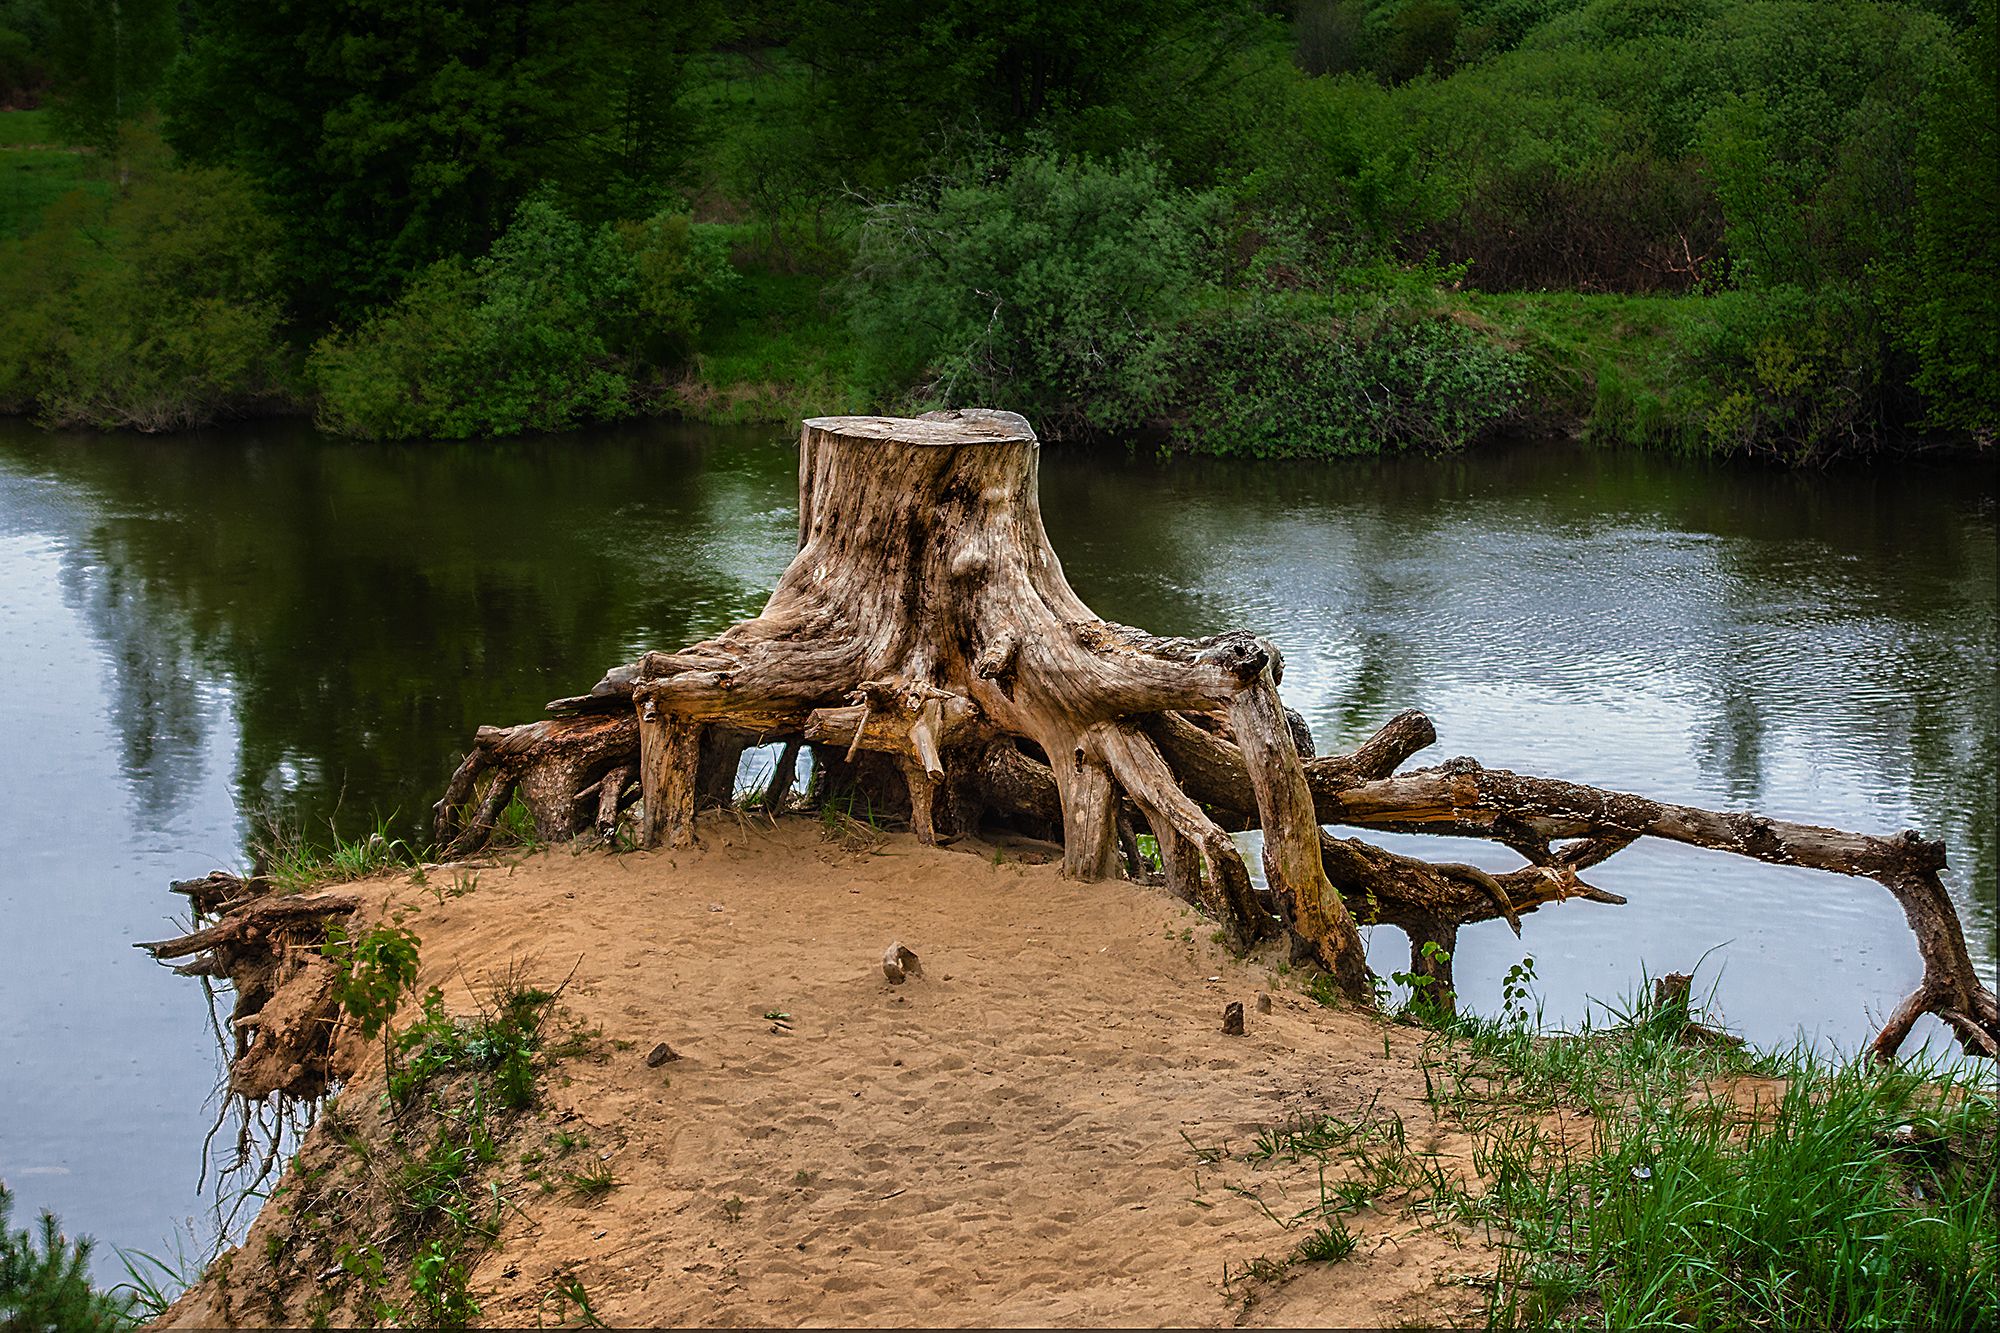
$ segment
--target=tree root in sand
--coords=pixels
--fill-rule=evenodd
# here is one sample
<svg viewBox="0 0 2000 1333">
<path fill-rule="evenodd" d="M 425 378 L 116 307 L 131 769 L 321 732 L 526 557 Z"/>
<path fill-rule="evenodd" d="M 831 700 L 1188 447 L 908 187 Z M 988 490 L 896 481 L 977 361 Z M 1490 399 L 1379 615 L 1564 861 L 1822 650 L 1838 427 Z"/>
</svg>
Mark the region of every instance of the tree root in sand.
<svg viewBox="0 0 2000 1333">
<path fill-rule="evenodd" d="M 162 961 L 189 958 L 174 969 L 178 974 L 228 980 L 236 998 L 227 1030 L 229 1065 L 227 1092 L 250 1101 L 277 1093 L 308 1100 L 319 1097 L 336 1078 L 332 1046 L 341 1015 L 337 971 L 323 953 L 329 925 L 359 909 L 360 900 L 352 894 L 333 892 L 280 896 L 261 878 L 242 879 L 217 870 L 203 879 L 176 884 L 201 913 L 218 912 L 220 918 L 181 937 L 136 945 Z"/>
<path fill-rule="evenodd" d="M 640 846 L 690 846 L 697 808 L 728 803 L 739 757 L 750 743 L 785 743 L 766 808 L 787 800 L 800 747 L 813 752 L 811 800 L 904 817 L 921 842 L 937 844 L 993 824 L 1062 843 L 1065 873 L 1086 880 L 1144 873 L 1133 830 L 1151 832 L 1166 884 L 1212 913 L 1236 948 L 1288 934 L 1296 958 L 1320 963 L 1355 1003 L 1372 1000 L 1356 920 L 1395 924 L 1410 936 L 1412 967 L 1448 1009 L 1456 934 L 1464 924 L 1519 916 L 1565 898 L 1623 903 L 1580 875 L 1643 836 L 1877 880 L 1903 906 L 1924 963 L 1924 979 L 1876 1037 L 1875 1056 L 1892 1058 L 1920 1014 L 1935 1013 L 1970 1053 L 2000 1055 L 2000 1008 L 1973 968 L 1956 911 L 1939 879 L 1944 848 L 1911 832 L 1884 838 L 1692 807 L 1484 767 L 1468 758 L 1398 776 L 1397 766 L 1437 738 L 1422 713 L 1403 712 L 1351 753 L 1315 759 L 1303 721 L 1280 702 L 1283 658 L 1272 642 L 1242 630 L 1200 639 L 1163 638 L 1097 618 L 1070 589 L 1040 521 L 1034 432 L 1015 414 L 969 409 L 908 420 L 866 417 L 807 420 L 800 443 L 800 548 L 760 615 L 679 652 L 652 652 L 610 671 L 586 694 L 551 702 L 550 719 L 481 731 L 437 806 L 436 839 L 459 853 L 482 844 L 517 793 L 548 842 L 591 829 L 610 839 L 634 805 Z M 1495 839 L 1526 863 L 1506 874 L 1420 860 L 1322 831 L 1324 824 Z M 1258 892 L 1229 832 L 1261 827 L 1267 891 Z"/>
</svg>

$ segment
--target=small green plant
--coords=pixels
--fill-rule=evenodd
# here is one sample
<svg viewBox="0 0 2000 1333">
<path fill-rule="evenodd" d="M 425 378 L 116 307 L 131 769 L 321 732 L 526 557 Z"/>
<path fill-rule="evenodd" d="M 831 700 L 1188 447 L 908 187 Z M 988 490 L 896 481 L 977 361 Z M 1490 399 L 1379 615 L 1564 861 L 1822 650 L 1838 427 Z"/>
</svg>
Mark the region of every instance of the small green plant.
<svg viewBox="0 0 2000 1333">
<path fill-rule="evenodd" d="M 569 1327 L 572 1323 L 585 1328 L 603 1328 L 607 1326 L 594 1310 L 581 1280 L 572 1275 L 560 1279 L 543 1298 L 538 1307 L 538 1326 L 542 1325 L 542 1315 L 545 1310 L 558 1327 Z"/>
<path fill-rule="evenodd" d="M 1502 981 L 1503 1021 L 1511 1026 L 1530 1026 L 1530 1000 L 1534 1001 L 1532 1016 L 1534 1020 L 1533 1026 L 1539 1026 L 1541 1012 L 1540 1003 L 1533 995 L 1533 984 L 1536 978 L 1535 963 L 1532 955 L 1526 955 L 1517 963 L 1510 967 Z"/>
<path fill-rule="evenodd" d="M 1315 970 L 1308 977 L 1305 987 L 1307 996 L 1324 1007 L 1337 1008 L 1341 1006 L 1342 1000 L 1339 990 L 1331 975 L 1323 971 Z"/>
<path fill-rule="evenodd" d="M 480 1306 L 469 1290 L 469 1267 L 450 1252 L 443 1241 L 434 1241 L 420 1251 L 411 1267 L 411 1289 L 419 1310 L 425 1317 L 424 1322 L 439 1328 L 466 1328 L 479 1316 Z"/>
<path fill-rule="evenodd" d="M 620 1182 L 607 1162 L 601 1160 L 589 1163 L 564 1175 L 564 1182 L 571 1192 L 584 1200 L 593 1202 L 601 1199 L 619 1186 Z"/>
<path fill-rule="evenodd" d="M 130 1314 L 141 1323 L 150 1322 L 164 1313 L 180 1293 L 201 1279 L 200 1265 L 190 1261 L 177 1235 L 173 1243 L 172 1262 L 148 1251 L 119 1249 L 117 1253 L 127 1279 L 112 1290 L 122 1294 L 130 1301 Z M 0 1315 L 4 1315 L 4 1306 L 0 1306 Z"/>
<path fill-rule="evenodd" d="M 532 812 L 516 792 L 502 810 L 495 823 L 491 844 L 498 847 L 513 847 L 528 851 L 541 850 L 545 845 L 537 832 Z"/>
<path fill-rule="evenodd" d="M 419 939 L 412 930 L 381 925 L 351 939 L 343 925 L 330 925 L 321 951 L 337 970 L 336 993 L 344 1013 L 357 1024 L 364 1038 L 372 1040 L 390 1021 L 405 995 L 414 988 L 419 969 Z"/>
<path fill-rule="evenodd" d="M 1426 973 L 1399 971 L 1391 974 L 1390 981 L 1405 988 L 1409 994 L 1402 1011 L 1420 1023 L 1435 1023 L 1448 1017 L 1439 989 L 1437 976 Z M 1420 954 L 1434 967 L 1450 963 L 1451 955 L 1437 940 L 1426 940 Z M 1385 1006 L 1391 994 L 1378 977 L 1374 983 L 1378 1004 Z"/>
<path fill-rule="evenodd" d="M 1330 1217 L 1306 1236 L 1296 1247 L 1294 1254 L 1298 1260 L 1310 1262 L 1336 1262 L 1350 1256 L 1357 1246 L 1357 1239 L 1349 1232 L 1340 1217 Z"/>
</svg>

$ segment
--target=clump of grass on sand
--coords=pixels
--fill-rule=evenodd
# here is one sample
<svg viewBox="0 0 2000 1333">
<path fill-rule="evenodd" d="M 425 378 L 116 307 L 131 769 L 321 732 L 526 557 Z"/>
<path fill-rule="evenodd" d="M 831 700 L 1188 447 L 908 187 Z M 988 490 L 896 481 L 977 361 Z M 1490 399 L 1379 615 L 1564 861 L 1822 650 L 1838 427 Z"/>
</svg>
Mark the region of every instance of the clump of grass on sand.
<svg viewBox="0 0 2000 1333">
<path fill-rule="evenodd" d="M 1996 1185 L 1996 1094 L 1990 1068 L 1940 1060 L 1888 1065 L 1832 1060 L 1802 1048 L 1767 1055 L 1690 1033 L 1685 1005 L 1614 1005 L 1607 1025 L 1542 1036 L 1518 968 L 1501 1018 L 1425 1016 L 1431 1030 L 1420 1056 L 1431 1109 L 1472 1138 L 1471 1173 L 1451 1170 L 1437 1153 L 1413 1149 L 1401 1118 L 1369 1108 L 1356 1118 L 1299 1117 L 1265 1130 L 1244 1160 L 1318 1163 L 1319 1199 L 1292 1217 L 1265 1210 L 1288 1230 L 1394 1202 L 1430 1226 L 1475 1227 L 1501 1257 L 1483 1285 L 1488 1327 L 1884 1327 L 1970 1330 L 2000 1326 L 2000 1186 Z M 1313 1232 L 1281 1259 L 1259 1259 L 1224 1280 L 1282 1281 L 1301 1259 L 1342 1257 L 1337 1236 Z"/>
</svg>

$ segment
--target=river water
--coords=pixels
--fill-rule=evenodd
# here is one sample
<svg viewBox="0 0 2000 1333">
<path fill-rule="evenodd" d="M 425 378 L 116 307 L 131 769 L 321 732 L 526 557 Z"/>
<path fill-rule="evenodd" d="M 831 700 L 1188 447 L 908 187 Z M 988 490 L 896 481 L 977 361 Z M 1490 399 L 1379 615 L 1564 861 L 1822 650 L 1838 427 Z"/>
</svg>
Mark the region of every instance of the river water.
<svg viewBox="0 0 2000 1333">
<path fill-rule="evenodd" d="M 0 419 L 0 1172 L 26 1216 L 45 1206 L 100 1242 L 99 1274 L 118 1275 L 112 1246 L 167 1250 L 176 1226 L 207 1211 L 194 1185 L 220 1067 L 201 993 L 129 947 L 173 932 L 167 881 L 241 863 L 257 810 L 354 836 L 385 815 L 412 836 L 476 724 L 522 721 L 642 649 L 688 643 L 755 611 L 795 545 L 795 460 L 788 431 L 658 426 L 507 444 L 395 447 L 329 442 L 292 423 L 165 440 L 47 435 Z M 1523 441 L 1459 457 L 1277 466 L 1046 456 L 1042 492 L 1049 531 L 1074 585 L 1101 616 L 1175 635 L 1253 626 L 1287 650 L 1286 699 L 1306 715 L 1322 752 L 1353 742 L 1405 706 L 1429 712 L 1448 755 L 1683 801 L 1886 833 L 1911 825 L 1948 842 L 1951 886 L 1984 967 L 1994 964 L 1996 720 L 1996 486 L 1991 466 L 1899 465 L 1875 472 L 1800 475 Z M 1506 968 L 1532 953 L 1552 1023 L 1631 992 L 1639 976 L 1702 964 L 1726 1021 L 1762 1045 L 1804 1039 L 1851 1051 L 1918 977 L 1914 945 L 1891 898 L 1872 883 L 1642 842 L 1590 876 L 1630 905 L 1559 904 L 1527 918 L 1519 943 L 1497 921 L 1463 933 L 1457 968 L 1467 1005 L 1494 1010 Z M 1396 846 L 1505 869 L 1514 858 L 1486 844 L 1400 838 Z M 1385 927 L 1371 944 L 1383 971 L 1407 966 L 1402 937 Z"/>
</svg>

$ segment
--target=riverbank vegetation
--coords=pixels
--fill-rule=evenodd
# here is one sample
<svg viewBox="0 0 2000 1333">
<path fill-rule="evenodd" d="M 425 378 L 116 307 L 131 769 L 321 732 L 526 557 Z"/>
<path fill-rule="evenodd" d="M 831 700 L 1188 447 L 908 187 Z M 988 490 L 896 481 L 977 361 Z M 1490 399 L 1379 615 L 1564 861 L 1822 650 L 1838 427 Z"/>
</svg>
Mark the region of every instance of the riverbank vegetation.
<svg viewBox="0 0 2000 1333">
<path fill-rule="evenodd" d="M 1173 448 L 1274 458 L 1462 445 L 1503 423 L 1581 429 L 1598 438 L 1805 462 L 1943 440 L 1991 444 L 2000 389 L 2000 177 L 1993 0 L 1208 0 L 1018 8 L 979 1 L 656 5 L 641 0 L 276 11 L 239 0 L 5 0 L 0 5 L 0 108 L 0 164 L 0 406 L 58 424 L 166 429 L 273 408 L 312 412 L 326 429 L 371 439 L 493 436 L 666 411 L 722 420 L 1003 401 L 1059 436 L 1150 440 Z"/>
</svg>

